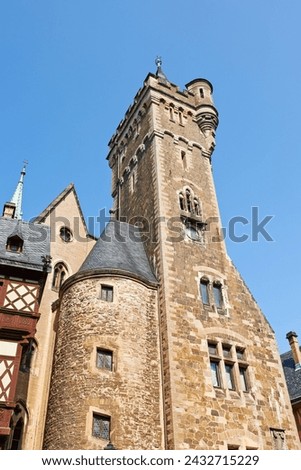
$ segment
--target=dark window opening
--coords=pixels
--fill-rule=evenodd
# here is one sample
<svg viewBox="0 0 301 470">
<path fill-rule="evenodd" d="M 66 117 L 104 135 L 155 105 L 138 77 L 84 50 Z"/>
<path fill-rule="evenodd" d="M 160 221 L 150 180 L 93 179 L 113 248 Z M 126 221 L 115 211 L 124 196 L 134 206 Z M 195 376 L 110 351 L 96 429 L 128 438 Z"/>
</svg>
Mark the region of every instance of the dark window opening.
<svg viewBox="0 0 301 470">
<path fill-rule="evenodd" d="M 21 450 L 22 446 L 23 427 L 24 427 L 23 419 L 19 419 L 14 429 L 11 446 L 11 450 Z"/>
<path fill-rule="evenodd" d="M 22 252 L 23 248 L 23 241 L 20 237 L 16 235 L 8 238 L 7 241 L 6 249 L 9 251 L 13 252 L 18 253 Z"/>
<path fill-rule="evenodd" d="M 213 295 L 215 304 L 217 308 L 222 308 L 223 306 L 222 285 L 216 283 L 214 284 L 213 285 Z"/>
<path fill-rule="evenodd" d="M 101 288 L 101 300 L 103 300 L 109 302 L 113 302 L 113 287 L 111 286 L 106 285 L 102 285 Z"/>
<path fill-rule="evenodd" d="M 52 287 L 53 289 L 58 291 L 66 278 L 67 274 L 67 270 L 66 266 L 62 263 L 59 263 L 55 265 L 54 270 L 52 283 Z"/>
<path fill-rule="evenodd" d="M 209 281 L 206 279 L 201 279 L 200 286 L 201 292 L 201 296 L 203 304 L 208 305 L 209 305 L 209 289 L 208 291 Z"/>
<path fill-rule="evenodd" d="M 60 231 L 60 235 L 61 239 L 65 242 L 69 242 L 72 241 L 72 234 L 71 230 L 67 227 L 63 226 L 65 227 L 61 227 Z"/>
<path fill-rule="evenodd" d="M 92 435 L 97 438 L 108 440 L 110 439 L 110 417 L 105 416 L 94 413 L 93 414 Z"/>
<path fill-rule="evenodd" d="M 106 369 L 110 371 L 112 371 L 113 361 L 113 355 L 112 351 L 107 350 L 99 348 L 97 348 L 96 365 L 98 368 L 102 369 Z"/>
</svg>

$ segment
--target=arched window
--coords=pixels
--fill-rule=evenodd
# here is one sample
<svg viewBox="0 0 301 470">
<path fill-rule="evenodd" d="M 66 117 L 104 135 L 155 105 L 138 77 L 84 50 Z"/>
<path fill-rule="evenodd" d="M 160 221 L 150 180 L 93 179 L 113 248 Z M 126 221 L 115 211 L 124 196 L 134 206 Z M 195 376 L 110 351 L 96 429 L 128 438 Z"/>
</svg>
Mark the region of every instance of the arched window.
<svg viewBox="0 0 301 470">
<path fill-rule="evenodd" d="M 66 278 L 68 273 L 68 271 L 64 263 L 57 263 L 54 268 L 53 278 L 52 283 L 52 288 L 57 291 L 59 290 L 62 284 Z"/>
<path fill-rule="evenodd" d="M 222 285 L 218 282 L 214 282 L 213 285 L 213 295 L 215 304 L 217 308 L 223 308 L 223 302 Z"/>
<path fill-rule="evenodd" d="M 22 417 L 17 422 L 13 433 L 11 445 L 11 450 L 18 450 L 22 449 L 22 442 L 24 423 Z"/>
<path fill-rule="evenodd" d="M 194 198 L 193 204 L 194 206 L 194 211 L 195 215 L 199 216 L 200 214 L 200 207 L 199 202 L 197 198 Z"/>
<path fill-rule="evenodd" d="M 200 282 L 200 291 L 203 304 L 208 305 L 209 305 L 210 301 L 209 300 L 209 281 L 207 278 L 203 277 Z"/>
<path fill-rule="evenodd" d="M 187 209 L 189 212 L 192 212 L 192 200 L 191 193 L 190 189 L 186 189 L 185 193 L 186 197 L 186 201 Z"/>
<path fill-rule="evenodd" d="M 185 209 L 185 203 L 184 196 L 182 192 L 180 192 L 179 195 L 179 201 L 180 209 L 184 211 Z"/>
</svg>

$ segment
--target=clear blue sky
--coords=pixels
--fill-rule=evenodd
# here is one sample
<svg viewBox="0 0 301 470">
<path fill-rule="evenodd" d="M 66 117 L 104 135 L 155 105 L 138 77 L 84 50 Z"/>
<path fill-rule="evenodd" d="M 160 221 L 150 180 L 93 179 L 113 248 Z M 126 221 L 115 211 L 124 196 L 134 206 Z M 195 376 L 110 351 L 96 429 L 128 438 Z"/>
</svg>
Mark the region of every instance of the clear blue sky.
<svg viewBox="0 0 301 470">
<path fill-rule="evenodd" d="M 10 200 L 24 159 L 29 161 L 25 183 L 23 211 L 25 219 L 29 219 L 43 210 L 70 182 L 74 182 L 86 217 L 96 216 L 102 207 L 111 208 L 110 173 L 106 160 L 107 143 L 147 74 L 156 70 L 154 61 L 157 54 L 163 57 L 163 68 L 169 80 L 183 88 L 185 84 L 197 77 L 207 78 L 213 83 L 215 103 L 220 115 L 216 149 L 213 158 L 214 175 L 223 224 L 226 228 L 233 217 L 240 216 L 250 219 L 251 207 L 259 207 L 259 218 L 274 215 L 266 228 L 274 241 L 269 242 L 260 237 L 256 243 L 250 238 L 242 244 L 226 239 L 229 253 L 275 331 L 281 353 L 289 349 L 285 334 L 294 329 L 301 339 L 300 305 L 297 295 L 301 265 L 300 234 L 300 165 L 301 153 L 300 130 L 301 84 L 300 46 L 301 42 L 301 1 L 296 0 L 151 0 L 147 2 L 134 0 L 0 0 L 0 154 L 1 162 L 0 185 L 0 201 Z M 250 226 L 240 226 L 236 235 L 251 234 Z"/>
</svg>

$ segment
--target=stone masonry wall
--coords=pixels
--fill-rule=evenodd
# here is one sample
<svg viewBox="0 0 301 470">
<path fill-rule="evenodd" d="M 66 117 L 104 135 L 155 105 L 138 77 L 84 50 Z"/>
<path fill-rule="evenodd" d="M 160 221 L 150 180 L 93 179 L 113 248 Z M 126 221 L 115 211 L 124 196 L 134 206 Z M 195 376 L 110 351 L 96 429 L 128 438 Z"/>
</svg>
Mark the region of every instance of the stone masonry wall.
<svg viewBox="0 0 301 470">
<path fill-rule="evenodd" d="M 44 449 L 103 449 L 107 441 L 92 436 L 92 412 L 111 417 L 111 439 L 117 449 L 162 449 L 161 391 L 157 312 L 157 291 L 147 287 L 139 282 L 119 277 L 97 277 L 79 280 L 65 291 L 62 298 L 53 373 L 51 387 L 44 445 Z M 96 368 L 96 348 L 104 348 L 113 352 L 113 371 Z M 100 299 L 101 284 L 114 286 L 114 299 L 112 303 Z"/>
</svg>

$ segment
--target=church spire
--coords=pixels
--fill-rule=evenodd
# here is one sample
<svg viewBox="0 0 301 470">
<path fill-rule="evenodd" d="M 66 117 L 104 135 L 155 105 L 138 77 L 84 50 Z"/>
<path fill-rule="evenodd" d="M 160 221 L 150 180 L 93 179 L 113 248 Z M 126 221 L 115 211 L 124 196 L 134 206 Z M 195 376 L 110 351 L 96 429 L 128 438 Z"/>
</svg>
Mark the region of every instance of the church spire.
<svg viewBox="0 0 301 470">
<path fill-rule="evenodd" d="M 15 209 L 14 216 L 13 218 L 18 219 L 22 219 L 22 201 L 23 191 L 24 177 L 26 173 L 26 165 L 29 163 L 25 160 L 24 163 L 16 189 L 10 202 L 11 203 L 15 205 Z"/>
</svg>

